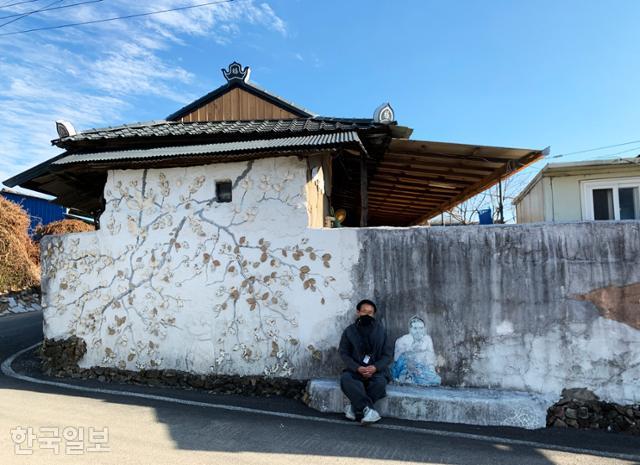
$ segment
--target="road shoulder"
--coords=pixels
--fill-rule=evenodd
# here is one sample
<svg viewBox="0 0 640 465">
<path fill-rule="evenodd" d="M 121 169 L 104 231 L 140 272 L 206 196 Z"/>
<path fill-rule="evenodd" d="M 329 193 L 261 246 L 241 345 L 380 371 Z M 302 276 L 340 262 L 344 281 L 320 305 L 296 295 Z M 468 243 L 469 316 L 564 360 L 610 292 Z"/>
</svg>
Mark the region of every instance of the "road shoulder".
<svg viewBox="0 0 640 465">
<path fill-rule="evenodd" d="M 112 396 L 124 398 L 163 402 L 230 411 L 250 413 L 315 422 L 348 425 L 348 421 L 336 414 L 324 414 L 310 408 L 299 401 L 278 397 L 265 398 L 215 394 L 203 390 L 148 386 L 83 379 L 47 377 L 39 371 L 39 362 L 32 346 L 9 357 L 2 363 L 2 372 L 7 376 L 25 383 L 31 383 L 46 391 L 68 390 L 82 396 Z M 586 431 L 551 429 L 530 430 L 502 427 L 492 427 L 409 421 L 386 418 L 382 422 L 371 427 L 388 430 L 491 442 L 500 444 L 542 448 L 573 453 L 587 454 L 640 462 L 640 438 L 628 435 L 607 433 L 599 431 Z"/>
</svg>

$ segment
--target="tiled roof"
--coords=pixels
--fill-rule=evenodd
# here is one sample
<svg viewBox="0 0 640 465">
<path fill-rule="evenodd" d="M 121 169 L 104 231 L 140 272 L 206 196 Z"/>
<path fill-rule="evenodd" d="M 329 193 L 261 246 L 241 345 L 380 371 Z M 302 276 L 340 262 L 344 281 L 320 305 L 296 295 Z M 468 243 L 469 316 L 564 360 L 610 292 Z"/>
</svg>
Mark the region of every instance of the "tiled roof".
<svg viewBox="0 0 640 465">
<path fill-rule="evenodd" d="M 359 145 L 361 142 L 356 132 L 351 131 L 345 132 L 335 132 L 327 134 L 320 134 L 281 138 L 242 141 L 184 146 L 174 146 L 90 153 L 70 154 L 53 162 L 54 165 L 63 165 L 74 163 L 135 160 L 189 156 L 241 153 L 260 153 L 274 150 L 281 151 L 289 149 L 296 149 L 323 148 L 351 143 Z"/>
<path fill-rule="evenodd" d="M 70 142 L 83 141 L 95 141 L 99 140 L 181 136 L 215 135 L 224 134 L 263 134 L 284 135 L 291 134 L 363 130 L 384 127 L 370 119 L 343 119 L 315 117 L 311 118 L 276 120 L 238 121 L 188 122 L 155 121 L 112 127 L 86 130 L 75 135 L 54 140 L 53 144 L 64 147 Z"/>
</svg>

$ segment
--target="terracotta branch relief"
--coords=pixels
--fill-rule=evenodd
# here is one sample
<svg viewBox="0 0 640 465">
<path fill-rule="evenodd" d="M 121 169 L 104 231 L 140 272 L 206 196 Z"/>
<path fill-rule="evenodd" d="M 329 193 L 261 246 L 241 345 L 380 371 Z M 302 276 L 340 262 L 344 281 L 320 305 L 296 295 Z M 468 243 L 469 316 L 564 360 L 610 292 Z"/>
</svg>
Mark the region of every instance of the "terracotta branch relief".
<svg viewBox="0 0 640 465">
<path fill-rule="evenodd" d="M 317 341 L 301 341 L 300 334 L 309 334 L 308 328 L 300 328 L 300 318 L 306 310 L 316 313 L 308 319 L 311 325 L 320 318 L 317 314 L 322 308 L 327 319 L 349 307 L 350 281 L 337 279 L 350 269 L 337 268 L 328 240 L 319 245 L 308 229 L 303 191 L 306 165 L 293 157 L 204 167 L 110 172 L 105 191 L 107 208 L 101 219 L 104 228 L 98 232 L 49 239 L 43 252 L 46 314 L 53 337 L 76 335 L 87 341 L 89 358 L 102 365 L 128 369 L 177 368 L 186 370 L 291 376 L 297 360 L 318 358 Z M 215 196 L 215 179 L 234 179 L 232 203 L 217 203 Z"/>
</svg>

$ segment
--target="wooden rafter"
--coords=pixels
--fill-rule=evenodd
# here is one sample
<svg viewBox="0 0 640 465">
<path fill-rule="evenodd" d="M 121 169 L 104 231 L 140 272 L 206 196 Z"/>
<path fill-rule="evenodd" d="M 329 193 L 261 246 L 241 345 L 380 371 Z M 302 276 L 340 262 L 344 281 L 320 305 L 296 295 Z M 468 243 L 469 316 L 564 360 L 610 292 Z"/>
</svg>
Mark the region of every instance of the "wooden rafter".
<svg viewBox="0 0 640 465">
<path fill-rule="evenodd" d="M 518 170 L 541 157 L 543 152 L 530 150 L 402 140 L 393 139 L 383 156 L 377 162 L 374 170 L 369 170 L 368 191 L 369 220 L 374 224 L 406 225 L 420 223 L 488 188 L 499 180 Z M 341 195 L 343 205 L 349 205 L 348 196 Z"/>
</svg>

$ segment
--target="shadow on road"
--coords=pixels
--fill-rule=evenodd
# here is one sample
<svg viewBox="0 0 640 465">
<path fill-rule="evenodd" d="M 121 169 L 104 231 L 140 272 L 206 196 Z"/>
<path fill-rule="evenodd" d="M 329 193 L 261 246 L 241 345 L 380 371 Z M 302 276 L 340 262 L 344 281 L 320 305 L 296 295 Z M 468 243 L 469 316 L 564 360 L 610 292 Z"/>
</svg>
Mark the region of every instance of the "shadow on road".
<svg viewBox="0 0 640 465">
<path fill-rule="evenodd" d="M 383 424 L 397 429 L 367 428 L 341 420 L 338 415 L 322 415 L 298 402 L 280 398 L 261 399 L 209 394 L 205 392 L 102 383 L 91 380 L 66 380 L 47 378 L 54 381 L 104 389 L 110 389 L 178 398 L 189 401 L 221 404 L 249 409 L 271 410 L 310 417 L 306 419 L 273 416 L 247 411 L 235 411 L 95 392 L 73 391 L 65 388 L 31 383 L 0 376 L 0 399 L 8 394 L 8 389 L 57 395 L 61 410 L 70 407 L 78 396 L 99 400 L 111 404 L 152 407 L 157 422 L 165 426 L 176 448 L 189 451 L 242 452 L 328 458 L 352 458 L 461 465 L 466 464 L 517 464 L 596 463 L 597 459 L 593 456 L 575 460 L 553 451 L 563 447 L 583 448 L 636 455 L 640 449 L 640 438 L 587 431 L 583 432 L 550 430 L 528 431 L 511 428 L 496 428 L 420 423 L 386 419 Z M 42 338 L 40 315 L 19 315 L 0 320 L 0 354 L 3 359 Z M 402 430 L 406 426 L 426 428 L 443 432 L 465 433 L 552 444 L 542 448 L 450 436 Z M 36 377 L 33 357 L 24 356 L 13 366 L 20 371 L 25 370 Z M 131 426 L 135 428 L 135 409 L 132 409 Z"/>
</svg>

